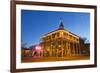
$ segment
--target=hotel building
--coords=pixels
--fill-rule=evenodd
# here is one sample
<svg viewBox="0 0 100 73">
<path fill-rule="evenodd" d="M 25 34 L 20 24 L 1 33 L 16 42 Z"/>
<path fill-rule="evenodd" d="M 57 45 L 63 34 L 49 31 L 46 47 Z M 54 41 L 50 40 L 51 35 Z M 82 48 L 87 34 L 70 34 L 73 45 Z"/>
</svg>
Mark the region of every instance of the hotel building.
<svg viewBox="0 0 100 73">
<path fill-rule="evenodd" d="M 81 37 L 76 35 L 69 31 L 64 28 L 63 22 L 60 22 L 59 28 L 42 36 L 41 39 L 42 43 L 41 41 L 42 45 L 43 53 L 42 52 L 41 56 L 46 57 L 63 57 L 72 56 L 81 55 L 82 53 L 82 49 L 84 49 L 84 41 Z"/>
</svg>

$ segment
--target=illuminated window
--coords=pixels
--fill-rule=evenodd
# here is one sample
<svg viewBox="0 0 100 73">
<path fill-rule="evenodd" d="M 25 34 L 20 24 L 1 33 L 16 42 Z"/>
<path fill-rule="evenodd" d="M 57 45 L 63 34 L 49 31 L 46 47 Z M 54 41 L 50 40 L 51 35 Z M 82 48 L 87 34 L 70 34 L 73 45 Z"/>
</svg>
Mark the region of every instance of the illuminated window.
<svg viewBox="0 0 100 73">
<path fill-rule="evenodd" d="M 48 36 L 48 39 L 51 40 L 51 38 L 52 37 Z"/>
<path fill-rule="evenodd" d="M 52 38 L 55 38 L 55 35 L 57 34 L 52 34 Z"/>
<path fill-rule="evenodd" d="M 63 32 L 61 30 L 60 34 L 63 35 Z"/>
<path fill-rule="evenodd" d="M 64 33 L 64 37 L 65 36 L 68 34 Z"/>
<path fill-rule="evenodd" d="M 59 37 L 60 33 L 59 35 L 59 31 L 57 34 L 57 37 Z"/>
</svg>

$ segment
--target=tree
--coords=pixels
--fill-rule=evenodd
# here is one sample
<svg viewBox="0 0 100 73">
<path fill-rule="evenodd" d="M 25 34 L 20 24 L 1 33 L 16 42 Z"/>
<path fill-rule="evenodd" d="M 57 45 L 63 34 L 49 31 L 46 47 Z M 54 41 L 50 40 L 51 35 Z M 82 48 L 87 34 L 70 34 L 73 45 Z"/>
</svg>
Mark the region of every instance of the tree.
<svg viewBox="0 0 100 73">
<path fill-rule="evenodd" d="M 89 43 L 89 39 L 88 41 L 86 37 L 85 37 L 83 38 L 82 38 L 84 42 L 85 43 Z"/>
</svg>

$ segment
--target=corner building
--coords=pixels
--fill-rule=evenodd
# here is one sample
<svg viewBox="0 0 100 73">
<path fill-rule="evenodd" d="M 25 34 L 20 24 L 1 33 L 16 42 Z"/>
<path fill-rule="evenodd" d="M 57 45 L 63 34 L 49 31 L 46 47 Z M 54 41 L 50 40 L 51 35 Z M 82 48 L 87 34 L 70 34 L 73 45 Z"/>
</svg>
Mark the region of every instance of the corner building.
<svg viewBox="0 0 100 73">
<path fill-rule="evenodd" d="M 83 49 L 84 45 L 84 41 L 78 36 L 72 33 L 64 28 L 63 22 L 60 22 L 59 28 L 53 31 L 48 33 L 41 37 L 42 43 L 41 41 L 43 48 L 42 48 L 44 51 L 42 56 L 47 57 L 63 57 L 72 56 L 81 55 L 81 50 Z"/>
</svg>

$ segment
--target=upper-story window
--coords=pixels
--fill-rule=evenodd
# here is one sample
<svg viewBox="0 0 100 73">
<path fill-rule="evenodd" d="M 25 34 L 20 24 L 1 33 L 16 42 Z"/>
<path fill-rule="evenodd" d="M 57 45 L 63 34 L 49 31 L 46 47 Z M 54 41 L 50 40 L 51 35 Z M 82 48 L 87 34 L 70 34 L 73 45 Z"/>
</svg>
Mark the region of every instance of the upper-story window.
<svg viewBox="0 0 100 73">
<path fill-rule="evenodd" d="M 51 40 L 51 38 L 52 37 L 48 36 L 48 39 Z"/>
<path fill-rule="evenodd" d="M 66 33 L 64 33 L 64 36 L 66 36 Z"/>
<path fill-rule="evenodd" d="M 64 31 L 64 35 L 65 37 L 68 36 L 68 33 L 65 33 Z"/>
<path fill-rule="evenodd" d="M 52 34 L 52 38 L 55 38 L 56 34 Z"/>
<path fill-rule="evenodd" d="M 57 34 L 57 37 L 59 37 L 60 33 L 59 35 L 59 31 Z"/>
<path fill-rule="evenodd" d="M 73 36 L 69 35 L 69 38 L 72 39 L 72 37 Z"/>
<path fill-rule="evenodd" d="M 46 36 L 44 39 L 45 43 L 47 40 Z"/>
<path fill-rule="evenodd" d="M 61 37 L 63 35 L 63 31 L 61 31 L 60 33 Z"/>
<path fill-rule="evenodd" d="M 46 40 L 48 41 L 49 39 L 48 35 Z"/>
</svg>

